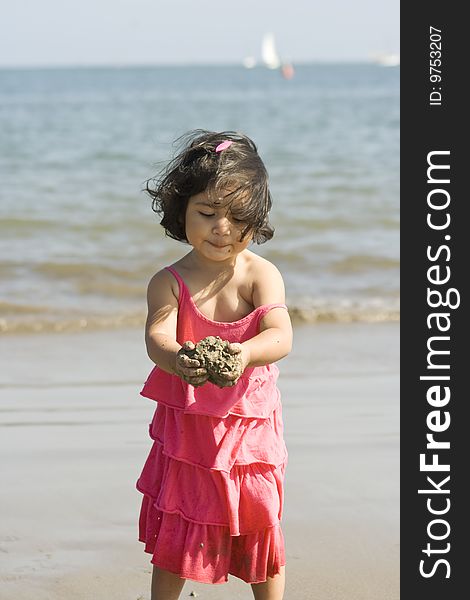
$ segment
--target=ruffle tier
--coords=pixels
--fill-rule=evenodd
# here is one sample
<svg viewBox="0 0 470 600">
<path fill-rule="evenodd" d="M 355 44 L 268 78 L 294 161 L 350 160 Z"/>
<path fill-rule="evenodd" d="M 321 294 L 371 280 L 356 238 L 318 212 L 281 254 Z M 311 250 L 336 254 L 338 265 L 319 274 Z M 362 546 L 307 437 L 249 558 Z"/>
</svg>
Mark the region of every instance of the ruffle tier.
<svg viewBox="0 0 470 600">
<path fill-rule="evenodd" d="M 185 462 L 206 468 L 229 472 L 234 465 L 264 463 L 277 467 L 286 461 L 287 451 L 283 437 L 282 408 L 279 400 L 269 417 L 263 419 L 240 417 L 232 414 L 225 418 L 190 414 L 183 410 L 171 408 L 159 403 L 149 428 L 150 437 L 164 446 L 164 454 Z"/>
<path fill-rule="evenodd" d="M 282 421 L 279 406 L 268 419 L 250 419 L 231 416 L 225 419 L 189 414 L 159 404 L 150 427 L 150 434 L 154 442 L 137 484 L 137 489 L 144 494 L 139 525 L 139 539 L 145 543 L 145 551 L 152 554 L 151 562 L 159 567 L 178 574 L 182 577 L 206 583 L 224 583 L 230 573 L 250 583 L 265 581 L 268 576 L 274 576 L 285 562 L 283 537 L 280 526 L 283 504 L 283 481 L 287 455 L 282 436 Z"/>
<path fill-rule="evenodd" d="M 155 441 L 136 486 L 141 493 L 151 497 L 156 508 L 167 513 L 178 514 L 187 521 L 207 525 L 224 526 L 228 528 L 229 534 L 235 536 L 248 534 L 271 527 L 279 522 L 282 514 L 284 464 L 275 468 L 270 465 L 255 463 L 251 465 L 234 466 L 229 473 L 200 467 L 174 459 L 164 454 L 162 445 Z"/>
<path fill-rule="evenodd" d="M 168 373 L 156 366 L 149 375 L 141 391 L 141 395 L 173 408 L 181 409 L 188 413 L 224 418 L 230 415 L 250 418 L 268 418 L 274 408 L 279 402 L 280 394 L 276 384 L 279 372 L 275 363 L 267 366 L 247 368 L 236 384 L 231 387 L 220 388 L 210 382 L 206 382 L 203 386 L 195 387 L 187 383 L 176 375 Z"/>
<path fill-rule="evenodd" d="M 145 552 L 152 554 L 151 563 L 163 569 L 176 574 L 183 578 L 205 583 L 218 584 L 227 583 L 229 573 L 249 583 L 263 582 L 279 573 L 281 566 L 285 565 L 284 538 L 279 524 L 267 529 L 249 535 L 231 536 L 227 527 L 195 523 L 185 520 L 176 514 L 166 513 L 155 508 L 152 498 L 144 494 L 139 523 L 139 540 L 145 544 Z"/>
</svg>

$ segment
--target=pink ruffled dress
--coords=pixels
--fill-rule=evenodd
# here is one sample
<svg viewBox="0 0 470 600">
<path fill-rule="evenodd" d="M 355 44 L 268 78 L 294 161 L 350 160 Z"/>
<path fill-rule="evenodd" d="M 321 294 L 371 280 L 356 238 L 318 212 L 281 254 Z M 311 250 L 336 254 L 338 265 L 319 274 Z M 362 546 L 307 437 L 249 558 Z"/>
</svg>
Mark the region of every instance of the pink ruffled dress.
<svg viewBox="0 0 470 600">
<path fill-rule="evenodd" d="M 278 573 L 285 561 L 284 542 L 280 525 L 283 503 L 283 481 L 287 455 L 283 434 L 280 394 L 276 384 L 278 373 L 276 364 L 246 369 L 235 386 L 221 389 L 209 382 L 197 388 L 155 366 L 140 394 L 158 402 L 149 430 L 153 444 L 136 487 L 143 495 L 139 524 L 139 540 L 145 543 L 145 551 L 152 554 L 151 563 L 182 577 L 205 583 L 225 583 L 230 573 L 249 583 L 262 582 Z M 199 311 L 180 275 L 172 267 L 167 267 L 179 283 L 177 341 L 181 344 L 188 339 L 195 342 L 209 335 L 216 335 L 231 342 L 242 342 L 257 335 L 261 318 L 273 308 L 288 308 L 283 304 L 262 305 L 240 320 L 229 323 L 210 320 Z"/>
</svg>

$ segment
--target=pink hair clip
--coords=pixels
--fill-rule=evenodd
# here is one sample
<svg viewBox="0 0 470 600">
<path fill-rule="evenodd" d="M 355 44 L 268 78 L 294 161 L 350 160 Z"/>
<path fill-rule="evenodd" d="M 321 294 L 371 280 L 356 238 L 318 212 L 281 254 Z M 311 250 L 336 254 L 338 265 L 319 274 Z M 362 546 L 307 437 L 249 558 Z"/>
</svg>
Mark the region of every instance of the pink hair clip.
<svg viewBox="0 0 470 600">
<path fill-rule="evenodd" d="M 221 143 L 215 148 L 215 152 L 218 153 L 226 149 L 232 145 L 233 141 L 229 140 L 226 140 Z"/>
</svg>

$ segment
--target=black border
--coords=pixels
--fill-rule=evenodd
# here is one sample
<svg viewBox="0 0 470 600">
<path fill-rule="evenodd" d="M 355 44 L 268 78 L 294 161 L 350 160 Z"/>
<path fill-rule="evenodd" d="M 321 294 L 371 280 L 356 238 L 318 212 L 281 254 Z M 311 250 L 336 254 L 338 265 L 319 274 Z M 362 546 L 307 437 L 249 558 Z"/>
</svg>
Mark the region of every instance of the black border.
<svg viewBox="0 0 470 600">
<path fill-rule="evenodd" d="M 400 589 L 402 600 L 451 600 L 468 596 L 467 579 L 470 575 L 467 557 L 468 521 L 465 517 L 466 507 L 470 504 L 466 490 L 470 474 L 470 421 L 467 417 L 469 394 L 465 387 L 465 373 L 470 370 L 467 337 L 468 328 L 466 310 L 470 273 L 470 218 L 465 219 L 470 198 L 465 185 L 470 166 L 466 164 L 470 153 L 466 147 L 470 132 L 465 104 L 468 73 L 466 45 L 469 35 L 462 3 L 430 1 L 420 4 L 401 3 L 401 155 L 401 483 L 401 533 Z M 427 373 L 427 341 L 431 333 L 426 324 L 427 315 L 433 311 L 427 304 L 427 270 L 431 264 L 426 255 L 427 245 L 435 247 L 447 242 L 451 251 L 450 261 L 440 260 L 442 266 L 448 265 L 452 271 L 449 285 L 460 292 L 460 307 L 448 310 L 452 324 L 448 332 L 450 355 L 443 360 L 449 364 L 451 399 L 447 407 L 451 418 L 450 428 L 440 436 L 450 441 L 450 450 L 440 452 L 440 463 L 446 457 L 450 463 L 450 473 L 435 473 L 436 482 L 450 474 L 450 510 L 444 517 L 449 521 L 450 534 L 440 545 L 450 542 L 449 552 L 430 559 L 422 552 L 429 540 L 438 548 L 440 543 L 428 539 L 427 526 L 434 517 L 428 511 L 426 505 L 427 496 L 418 494 L 418 490 L 426 487 L 426 474 L 419 471 L 419 455 L 426 451 L 426 415 L 432 410 L 425 397 L 430 383 L 418 379 Z M 444 242 L 444 232 L 434 231 L 427 226 L 427 196 L 431 187 L 427 180 L 427 153 L 436 150 L 450 150 L 450 184 L 445 186 L 451 197 L 450 207 L 451 223 L 445 233 L 451 236 L 450 241 Z M 442 83 L 430 83 L 430 25 L 442 30 Z M 442 563 L 432 577 L 424 578 L 419 571 L 420 560 L 427 559 L 427 567 L 440 558 L 448 559 L 450 567 L 450 577 L 446 579 L 447 569 Z M 429 106 L 429 96 L 433 86 L 442 87 L 442 106 Z"/>
</svg>

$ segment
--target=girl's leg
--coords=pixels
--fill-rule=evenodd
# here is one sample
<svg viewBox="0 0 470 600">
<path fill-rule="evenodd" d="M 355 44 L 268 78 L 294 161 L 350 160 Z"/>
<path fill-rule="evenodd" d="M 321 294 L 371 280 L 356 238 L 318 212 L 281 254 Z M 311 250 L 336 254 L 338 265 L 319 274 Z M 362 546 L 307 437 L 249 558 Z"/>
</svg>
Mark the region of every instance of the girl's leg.
<svg viewBox="0 0 470 600">
<path fill-rule="evenodd" d="M 151 600 L 178 600 L 179 597 L 186 580 L 173 573 L 159 568 L 154 565 L 153 570 L 151 588 Z"/>
<path fill-rule="evenodd" d="M 266 582 L 251 584 L 255 600 L 282 600 L 285 586 L 285 568 L 284 566 L 280 568 L 280 572 L 272 578 L 269 576 Z"/>
</svg>

